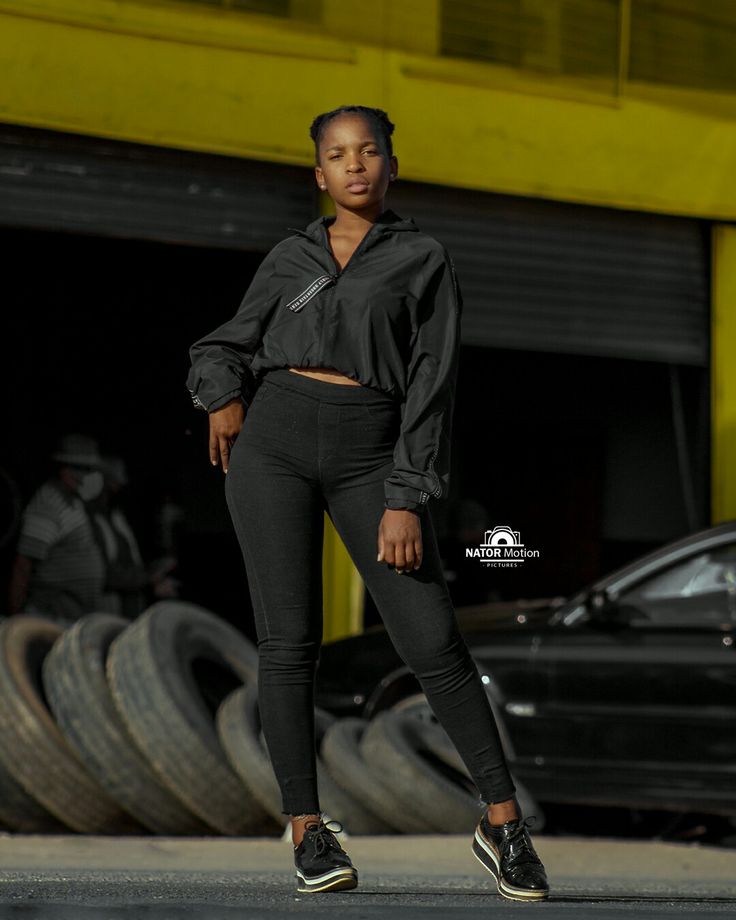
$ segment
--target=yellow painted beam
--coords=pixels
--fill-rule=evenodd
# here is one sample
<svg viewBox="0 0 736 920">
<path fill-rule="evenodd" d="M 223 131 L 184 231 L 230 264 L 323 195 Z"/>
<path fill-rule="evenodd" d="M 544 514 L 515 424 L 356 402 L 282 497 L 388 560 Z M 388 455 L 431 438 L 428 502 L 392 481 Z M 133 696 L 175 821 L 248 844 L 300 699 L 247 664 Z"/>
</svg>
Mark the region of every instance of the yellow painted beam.
<svg viewBox="0 0 736 920">
<path fill-rule="evenodd" d="M 323 601 L 324 619 L 323 636 L 325 641 L 333 641 L 347 636 L 359 634 L 363 631 L 364 595 L 364 584 L 329 516 L 324 513 L 325 530 L 323 560 Z"/>
<path fill-rule="evenodd" d="M 712 519 L 713 524 L 726 520 L 736 519 L 736 226 L 714 225 L 712 232 L 712 299 L 711 431 L 712 435 Z"/>
<path fill-rule="evenodd" d="M 626 84 L 622 99 L 587 80 L 583 86 L 572 78 L 535 78 L 514 69 L 436 56 L 438 4 L 436 0 L 376 0 L 371 6 L 371 29 L 362 37 L 345 12 L 349 5 L 325 1 L 325 22 L 286 20 L 162 0 L 0 0 L 0 121 L 290 164 L 311 165 L 313 157 L 308 127 L 315 114 L 348 102 L 384 107 L 397 125 L 395 140 L 401 178 L 466 188 L 724 220 L 736 219 L 736 183 L 732 182 L 736 153 L 736 96 Z"/>
</svg>

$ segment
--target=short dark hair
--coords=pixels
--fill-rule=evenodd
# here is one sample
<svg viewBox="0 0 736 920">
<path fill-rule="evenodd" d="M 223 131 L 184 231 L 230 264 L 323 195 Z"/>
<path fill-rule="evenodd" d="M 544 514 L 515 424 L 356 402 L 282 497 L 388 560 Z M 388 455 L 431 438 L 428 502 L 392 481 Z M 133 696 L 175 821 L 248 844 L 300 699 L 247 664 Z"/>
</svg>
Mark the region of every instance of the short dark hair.
<svg viewBox="0 0 736 920">
<path fill-rule="evenodd" d="M 310 127 L 310 135 L 315 144 L 315 161 L 319 166 L 319 148 L 326 125 L 334 118 L 344 114 L 356 114 L 366 118 L 381 138 L 389 157 L 393 155 L 391 136 L 395 127 L 384 110 L 360 105 L 344 105 L 315 117 Z"/>
</svg>

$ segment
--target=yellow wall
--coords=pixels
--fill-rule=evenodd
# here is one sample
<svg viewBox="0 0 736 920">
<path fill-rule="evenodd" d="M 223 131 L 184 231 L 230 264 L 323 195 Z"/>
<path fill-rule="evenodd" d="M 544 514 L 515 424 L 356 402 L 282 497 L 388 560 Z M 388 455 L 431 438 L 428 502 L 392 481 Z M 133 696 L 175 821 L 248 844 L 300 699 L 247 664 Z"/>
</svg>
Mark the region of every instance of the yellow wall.
<svg viewBox="0 0 736 920">
<path fill-rule="evenodd" d="M 332 18 L 330 31 L 316 22 L 298 23 L 185 3 L 124 0 L 0 0 L 0 120 L 143 142 L 304 165 L 313 162 L 307 127 L 316 113 L 349 102 L 382 106 L 397 125 L 395 137 L 401 177 L 477 189 L 644 210 L 727 219 L 736 218 L 736 119 L 732 97 L 628 85 L 623 99 L 586 89 L 568 79 L 533 79 L 509 68 L 433 56 L 437 41 L 437 0 L 374 0 L 358 31 L 350 4 L 324 0 L 325 15 Z M 383 34 L 391 48 L 376 44 Z"/>
<path fill-rule="evenodd" d="M 714 225 L 712 235 L 713 267 L 712 296 L 713 300 L 712 313 L 711 417 L 712 423 L 712 523 L 736 518 L 736 226 Z"/>
</svg>

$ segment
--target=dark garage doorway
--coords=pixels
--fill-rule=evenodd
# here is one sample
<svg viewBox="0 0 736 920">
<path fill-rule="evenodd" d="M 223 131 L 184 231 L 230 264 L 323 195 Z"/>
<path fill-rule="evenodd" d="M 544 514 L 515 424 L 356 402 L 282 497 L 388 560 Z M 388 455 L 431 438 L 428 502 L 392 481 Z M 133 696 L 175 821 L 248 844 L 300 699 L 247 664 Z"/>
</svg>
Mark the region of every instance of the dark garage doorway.
<svg viewBox="0 0 736 920">
<path fill-rule="evenodd" d="M 77 430 L 96 436 L 104 450 L 122 455 L 129 469 L 127 508 L 147 559 L 157 552 L 159 511 L 164 500 L 172 501 L 184 511 L 179 536 L 180 572 L 185 598 L 210 608 L 250 632 L 249 604 L 241 556 L 230 527 L 222 489 L 222 473 L 207 462 L 206 414 L 194 409 L 185 386 L 189 344 L 234 313 L 263 255 L 251 253 L 31 230 L 6 228 L 0 231 L 5 260 L 5 302 L 12 332 L 6 340 L 5 365 L 11 398 L 5 401 L 5 434 L 0 463 L 17 482 L 25 501 L 48 473 L 48 459 L 58 435 Z M 7 548 L 3 567 L 6 581 L 12 547 Z"/>
</svg>

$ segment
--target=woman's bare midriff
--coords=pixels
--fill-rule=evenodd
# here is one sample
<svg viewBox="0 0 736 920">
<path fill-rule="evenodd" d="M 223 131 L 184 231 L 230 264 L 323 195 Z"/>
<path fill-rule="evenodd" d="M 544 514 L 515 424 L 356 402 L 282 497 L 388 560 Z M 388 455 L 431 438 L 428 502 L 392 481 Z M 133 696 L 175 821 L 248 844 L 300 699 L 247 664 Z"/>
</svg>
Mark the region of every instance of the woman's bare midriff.
<svg viewBox="0 0 736 920">
<path fill-rule="evenodd" d="M 333 368 L 324 368 L 320 367 L 316 368 L 302 368 L 288 367 L 289 371 L 327 382 L 345 385 L 350 385 L 363 386 L 360 382 L 353 379 L 341 372 Z"/>
</svg>

